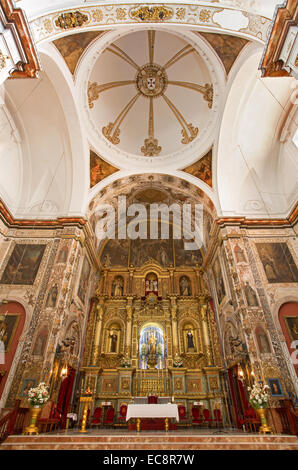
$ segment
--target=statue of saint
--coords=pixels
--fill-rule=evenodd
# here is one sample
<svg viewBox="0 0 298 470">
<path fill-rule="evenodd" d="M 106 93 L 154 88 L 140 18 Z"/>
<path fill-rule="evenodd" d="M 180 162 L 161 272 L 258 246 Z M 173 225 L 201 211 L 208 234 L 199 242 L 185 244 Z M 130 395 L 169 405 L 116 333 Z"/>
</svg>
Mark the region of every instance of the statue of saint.
<svg viewBox="0 0 298 470">
<path fill-rule="evenodd" d="M 193 334 L 191 330 L 188 330 L 187 333 L 187 350 L 192 349 L 194 349 L 194 347 Z"/>
<path fill-rule="evenodd" d="M 156 341 L 157 341 L 155 336 L 154 333 L 151 333 L 151 335 L 149 339 L 148 338 L 149 354 L 155 354 L 156 352 Z"/>
<path fill-rule="evenodd" d="M 180 295 L 183 296 L 187 296 L 191 295 L 190 289 L 190 285 L 189 281 L 187 277 L 183 276 L 180 280 Z"/>
<path fill-rule="evenodd" d="M 123 283 L 121 279 L 121 278 L 118 277 L 114 282 L 113 287 L 113 295 L 116 296 L 123 296 Z"/>
<path fill-rule="evenodd" d="M 254 290 L 249 284 L 250 283 L 246 282 L 245 285 L 244 289 L 247 301 L 248 306 L 253 307 L 255 307 L 259 306 L 257 296 Z"/>
<path fill-rule="evenodd" d="M 111 340 L 110 352 L 114 353 L 117 352 L 117 343 L 118 337 L 116 333 L 115 332 L 111 332 L 113 333 L 108 336 L 112 339 Z"/>
</svg>

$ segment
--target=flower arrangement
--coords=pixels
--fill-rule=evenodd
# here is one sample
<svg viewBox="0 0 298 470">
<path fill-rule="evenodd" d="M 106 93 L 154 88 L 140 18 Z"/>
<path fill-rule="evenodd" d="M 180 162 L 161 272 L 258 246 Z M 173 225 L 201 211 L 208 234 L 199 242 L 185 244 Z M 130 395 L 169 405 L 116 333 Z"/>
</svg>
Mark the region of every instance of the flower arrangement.
<svg viewBox="0 0 298 470">
<path fill-rule="evenodd" d="M 49 394 L 48 389 L 44 382 L 41 382 L 37 387 L 29 389 L 28 394 L 28 400 L 31 406 L 40 406 L 46 403 L 46 402 L 49 398 Z"/>
<path fill-rule="evenodd" d="M 257 384 L 255 383 L 252 388 L 248 386 L 248 391 L 250 392 L 249 401 L 253 407 L 254 408 L 256 409 L 265 408 L 268 406 L 269 392 L 268 394 L 269 389 L 269 385 L 264 385 L 261 383 Z"/>
<path fill-rule="evenodd" d="M 128 368 L 126 367 L 131 367 L 131 362 L 129 358 L 127 357 L 123 357 L 121 364 L 121 367 Z"/>
</svg>

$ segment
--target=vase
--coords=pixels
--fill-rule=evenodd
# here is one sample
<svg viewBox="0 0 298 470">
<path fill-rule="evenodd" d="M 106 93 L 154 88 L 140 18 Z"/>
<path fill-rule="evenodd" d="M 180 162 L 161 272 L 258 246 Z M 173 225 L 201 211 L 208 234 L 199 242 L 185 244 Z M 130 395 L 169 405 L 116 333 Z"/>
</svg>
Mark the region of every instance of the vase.
<svg viewBox="0 0 298 470">
<path fill-rule="evenodd" d="M 32 406 L 30 410 L 30 424 L 25 429 L 24 434 L 34 434 L 38 435 L 38 430 L 37 421 L 42 408 L 40 407 L 42 406 L 34 405 L 36 406 Z"/>
<path fill-rule="evenodd" d="M 264 434 L 268 433 L 273 434 L 273 432 L 270 426 L 268 426 L 266 418 L 266 408 L 257 408 L 256 411 L 257 412 L 259 416 L 261 421 L 261 425 L 259 431 L 259 433 L 263 433 Z"/>
</svg>

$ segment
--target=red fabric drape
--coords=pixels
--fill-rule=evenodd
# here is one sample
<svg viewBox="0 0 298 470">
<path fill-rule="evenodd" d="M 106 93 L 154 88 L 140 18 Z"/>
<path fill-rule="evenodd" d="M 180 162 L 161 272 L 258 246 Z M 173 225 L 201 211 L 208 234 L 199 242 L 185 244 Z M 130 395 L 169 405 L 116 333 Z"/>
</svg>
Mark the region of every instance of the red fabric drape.
<svg viewBox="0 0 298 470">
<path fill-rule="evenodd" d="M 231 368 L 232 369 L 228 369 L 228 375 L 230 386 L 232 396 L 233 406 L 237 422 L 237 426 L 240 427 L 241 427 L 240 423 L 239 422 L 240 415 L 240 411 L 238 408 L 237 399 L 235 393 L 233 375 L 233 369 Z M 238 367 L 236 366 L 235 366 L 236 368 Z"/>
<path fill-rule="evenodd" d="M 237 379 L 239 391 L 241 396 L 241 398 L 243 405 L 245 411 L 248 408 L 248 404 L 245 393 L 244 389 L 243 384 L 240 380 Z"/>
<path fill-rule="evenodd" d="M 57 404 L 57 411 L 61 414 L 63 411 L 63 406 L 65 395 L 67 390 L 68 382 L 68 377 L 65 377 L 62 382 L 60 388 Z"/>
<path fill-rule="evenodd" d="M 68 410 L 72 392 L 75 375 L 75 370 L 71 368 L 70 371 L 70 373 L 68 379 L 68 387 L 66 392 L 65 399 L 63 414 L 62 419 L 62 429 L 65 428 L 66 424 Z"/>
</svg>

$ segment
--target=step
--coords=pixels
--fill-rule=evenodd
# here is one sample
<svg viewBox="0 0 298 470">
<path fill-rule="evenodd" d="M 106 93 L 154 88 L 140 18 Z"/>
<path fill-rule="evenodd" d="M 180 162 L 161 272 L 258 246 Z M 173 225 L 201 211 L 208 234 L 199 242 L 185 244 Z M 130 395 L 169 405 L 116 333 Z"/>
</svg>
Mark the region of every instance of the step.
<svg viewBox="0 0 298 470">
<path fill-rule="evenodd" d="M 67 435 L 47 434 L 36 436 L 29 436 L 19 435 L 9 436 L 7 440 L 0 445 L 0 450 L 114 450 L 226 450 L 298 450 L 298 440 L 296 436 L 276 435 L 196 435 L 179 435 L 157 434 L 144 435 L 140 434 L 126 435 Z"/>
</svg>

